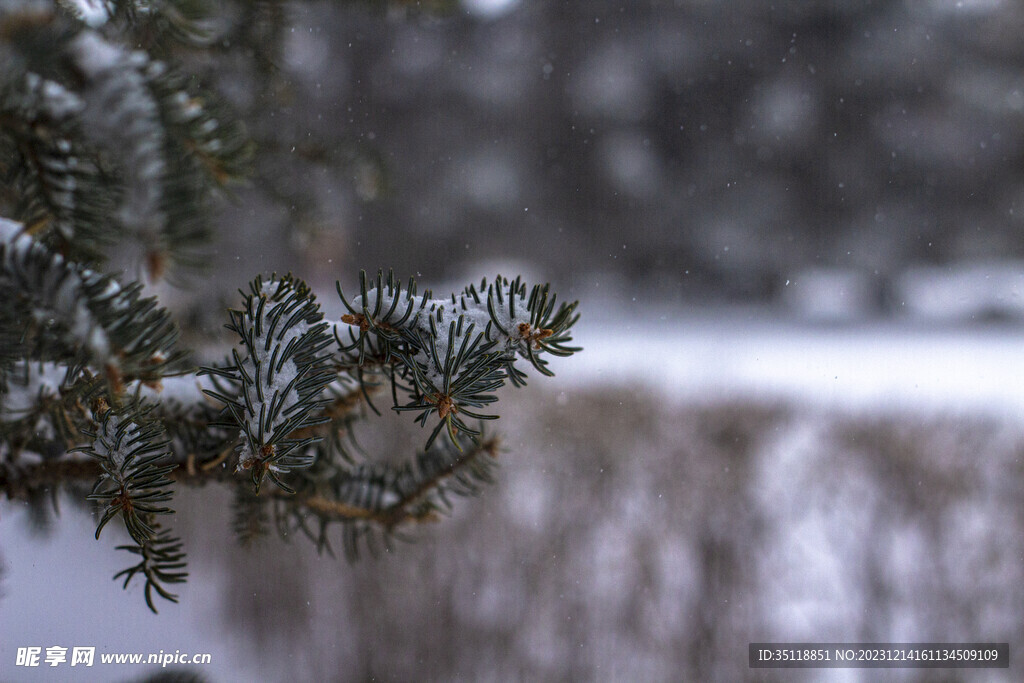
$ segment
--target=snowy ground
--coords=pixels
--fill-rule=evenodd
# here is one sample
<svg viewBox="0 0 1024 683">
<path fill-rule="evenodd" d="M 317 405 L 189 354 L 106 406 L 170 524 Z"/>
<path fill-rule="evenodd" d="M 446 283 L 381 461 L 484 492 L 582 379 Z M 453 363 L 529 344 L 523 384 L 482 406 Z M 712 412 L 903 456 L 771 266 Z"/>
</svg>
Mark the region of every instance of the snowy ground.
<svg viewBox="0 0 1024 683">
<path fill-rule="evenodd" d="M 685 400 L 733 396 L 794 401 L 820 407 L 981 412 L 1024 417 L 1024 327 L 1013 325 L 934 325 L 899 321 L 828 325 L 781 319 L 759 309 L 682 315 L 670 311 L 631 319 L 624 312 L 600 317 L 601 311 L 589 310 L 575 338 L 587 351 L 568 360 L 555 359 L 553 366 L 560 378 L 578 384 L 636 382 Z"/>
<path fill-rule="evenodd" d="M 230 524 L 229 500 L 214 489 L 185 492 L 178 501 L 179 530 L 190 545 L 192 575 L 179 606 L 166 605 L 158 618 L 147 613 L 137 589 L 126 594 L 108 577 L 125 565 L 113 537 L 94 542 L 91 521 L 68 505 L 48 536 L 31 535 L 25 511 L 6 503 L 0 509 L 0 678 L 7 680 L 134 680 L 154 670 L 110 667 L 13 670 L 14 647 L 95 645 L 98 652 L 211 652 L 214 664 L 191 670 L 211 681 L 311 679 L 444 679 L 735 680 L 747 677 L 746 644 L 753 641 L 998 640 L 1024 646 L 1024 555 L 1022 395 L 1024 330 L 1005 327 L 818 326 L 777 321 L 750 311 L 680 318 L 656 313 L 631 322 L 590 311 L 577 339 L 587 350 L 576 358 L 553 361 L 557 379 L 538 379 L 506 400 L 498 428 L 507 438 L 499 484 L 393 554 L 354 565 L 317 556 L 302 540 L 243 550 L 223 541 Z M 825 680 L 877 680 L 869 671 L 828 671 Z M 1012 670 L 971 676 L 969 680 L 1015 680 Z M 896 680 L 928 680 L 905 671 Z"/>
</svg>

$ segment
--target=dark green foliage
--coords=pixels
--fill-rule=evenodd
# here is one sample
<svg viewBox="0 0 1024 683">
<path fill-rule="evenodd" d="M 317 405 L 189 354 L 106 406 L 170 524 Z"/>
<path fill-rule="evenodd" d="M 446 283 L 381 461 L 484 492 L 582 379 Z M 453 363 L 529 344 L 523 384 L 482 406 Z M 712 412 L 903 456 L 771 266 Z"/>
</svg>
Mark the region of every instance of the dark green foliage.
<svg viewBox="0 0 1024 683">
<path fill-rule="evenodd" d="M 244 310 L 230 310 L 231 322 L 227 327 L 240 337 L 245 356 L 232 350 L 233 363 L 223 368 L 204 368 L 203 372 L 227 379 L 233 384 L 233 392 L 203 390 L 209 395 L 223 402 L 226 410 L 245 437 L 239 447 L 238 469 L 250 471 L 256 492 L 266 477 L 286 491 L 292 491 L 279 476 L 293 469 L 312 465 L 312 458 L 306 450 L 318 437 L 290 438 L 293 433 L 325 422 L 315 414 L 321 406 L 320 394 L 333 378 L 324 349 L 332 342 L 315 299 L 306 284 L 290 275 L 265 281 L 258 277 L 250 286 L 251 294 L 245 295 Z"/>
<path fill-rule="evenodd" d="M 0 242 L 0 285 L 6 293 L 4 305 L 0 307 L 0 326 L 9 334 L 7 352 L 16 349 L 17 356 L 37 361 L 56 362 L 69 367 L 84 367 L 87 363 L 102 370 L 115 389 L 125 381 L 155 382 L 165 375 L 184 370 L 184 352 L 174 348 L 178 333 L 167 312 L 158 306 L 155 298 L 140 298 L 141 286 L 137 283 L 123 287 L 111 277 L 68 261 L 25 235 L 14 237 L 15 227 L 8 222 L 9 239 Z"/>
<path fill-rule="evenodd" d="M 96 433 L 86 432 L 93 440 L 92 445 L 78 449 L 99 461 L 103 474 L 88 499 L 101 503 L 104 507 L 96 533 L 98 539 L 103 528 L 113 517 L 120 515 L 131 538 L 140 543 L 150 539 L 155 533 L 151 523 L 152 516 L 171 514 L 172 510 L 160 504 L 171 500 L 170 481 L 167 476 L 177 465 L 165 463 L 170 458 L 160 425 L 146 419 L 146 410 L 133 409 L 125 415 L 118 415 L 112 410 L 105 411 Z"/>
<path fill-rule="evenodd" d="M 474 287 L 444 300 L 417 296 L 412 280 L 404 290 L 380 272 L 374 288 L 361 276 L 360 293 L 332 334 L 308 285 L 293 276 L 255 278 L 227 326 L 240 342 L 228 361 L 194 376 L 174 377 L 184 359 L 168 316 L 153 300 L 141 299 L 137 283 L 123 288 L 106 276 L 70 263 L 8 226 L 2 262 L 11 289 L 23 293 L 0 310 L 7 332 L 19 331 L 21 354 L 12 358 L 13 367 L 31 368 L 25 356 L 40 364 L 37 372 L 10 373 L 10 383 L 31 394 L 27 411 L 2 415 L 9 458 L 25 447 L 48 454 L 46 441 L 25 439 L 43 417 L 54 425 L 55 459 L 83 432 L 92 442 L 78 448 L 97 461 L 96 484 L 89 498 L 101 506 L 97 535 L 112 520 L 120 517 L 141 561 L 118 576 L 146 576 L 146 601 L 153 609 L 153 594 L 175 600 L 165 585 L 185 581 L 182 543 L 161 526 L 175 481 L 229 480 L 242 487 L 243 481 L 225 466 L 232 451 L 234 472 L 248 470 L 248 490 L 238 493 L 234 529 L 247 541 L 264 533 L 271 509 L 282 534 L 300 530 L 329 551 L 328 529 L 340 523 L 346 554 L 356 556 L 361 547 L 380 548 L 403 536 L 406 524 L 429 519 L 450 509 L 453 497 L 474 494 L 493 477 L 497 440 L 484 437 L 477 421 L 498 418 L 475 409 L 497 403 L 497 390 L 510 378 L 521 387 L 525 374 L 514 364 L 524 358 L 543 371 L 542 352 L 568 353 L 575 303 L 556 309 L 544 286 L 528 297 L 520 281 L 488 287 L 486 303 Z M 395 412 L 417 412 L 417 422 L 432 429 L 425 449 L 403 464 L 387 465 L 357 457 L 349 448 L 360 405 L 388 385 Z M 57 366 L 66 368 L 62 380 L 46 385 L 43 376 Z M 269 499 L 257 497 L 266 477 L 279 487 Z M 159 384 L 174 386 L 162 399 Z M 219 414 L 205 396 L 224 405 Z M 146 404 L 150 394 L 160 402 Z"/>
<path fill-rule="evenodd" d="M 117 3 L 113 19 L 97 29 L 82 23 L 59 2 L 49 11 L 39 11 L 39 5 L 21 5 L 0 9 L 0 53 L 6 65 L 0 77 L 0 165 L 5 187 L 0 197 L 0 214 L 21 221 L 38 240 L 76 261 L 96 266 L 104 262 L 112 249 L 126 242 L 139 250 L 151 277 L 159 278 L 168 266 L 199 266 L 204 260 L 203 248 L 209 241 L 209 199 L 213 191 L 248 174 L 252 150 L 243 126 L 218 98 L 175 64 L 174 43 L 202 44 L 204 2 L 150 2 L 142 12 L 134 2 Z"/>
<path fill-rule="evenodd" d="M 167 589 L 165 585 L 184 583 L 188 576 L 187 572 L 182 571 L 185 567 L 185 554 L 180 540 L 173 537 L 168 530 L 160 530 L 155 537 L 137 545 L 123 545 L 116 548 L 138 555 L 140 559 L 137 564 L 123 570 L 114 576 L 115 580 L 123 576 L 125 589 L 135 576 L 140 574 L 146 579 L 144 594 L 147 605 L 153 612 L 157 612 L 153 597 L 154 592 L 161 597 L 171 602 L 178 602 L 178 596 Z"/>
<path fill-rule="evenodd" d="M 160 424 L 152 421 L 144 408 L 135 408 L 121 413 L 106 409 L 95 433 L 87 433 L 93 440 L 91 445 L 77 449 L 98 460 L 103 473 L 88 498 L 102 506 L 100 520 L 96 530 L 96 539 L 109 521 L 120 516 L 134 545 L 118 546 L 140 556 L 140 563 L 119 573 L 115 578 L 125 575 L 125 587 L 137 573 L 142 573 L 146 579 L 146 603 L 155 612 L 152 591 L 173 602 L 177 599 L 160 584 L 183 582 L 186 574 L 178 571 L 185 566 L 181 542 L 171 537 L 167 531 L 158 531 L 157 517 L 172 514 L 173 510 L 163 505 L 172 499 L 171 480 L 167 477 L 178 465 L 169 462 L 170 457 Z"/>
<path fill-rule="evenodd" d="M 391 547 L 393 539 L 404 539 L 400 529 L 405 523 L 430 520 L 451 510 L 454 497 L 475 496 L 483 485 L 492 483 L 497 463 L 497 440 L 484 438 L 474 442 L 465 437 L 458 437 L 461 443 L 455 445 L 443 440 L 402 464 L 390 466 L 365 462 L 353 467 L 336 461 L 320 460 L 308 471 L 303 472 L 304 487 L 315 486 L 318 495 L 307 499 L 304 506 L 277 506 L 278 529 L 287 537 L 297 530 L 315 543 L 319 550 L 334 554 L 328 529 L 340 524 L 344 553 L 351 559 L 357 558 L 364 547 L 372 553 Z"/>
<path fill-rule="evenodd" d="M 184 544 L 167 528 L 175 486 L 219 482 L 235 489 L 234 529 L 240 540 L 253 542 L 273 524 L 285 535 L 300 530 L 329 551 L 328 530 L 340 524 L 346 554 L 388 546 L 413 524 L 447 512 L 455 497 L 474 494 L 494 476 L 498 439 L 483 434 L 482 421 L 493 420 L 501 386 L 526 384 L 522 360 L 548 375 L 546 354 L 569 355 L 576 303 L 557 305 L 548 288 L 499 278 L 439 300 L 381 270 L 373 280 L 361 273 L 357 296 L 350 302 L 336 285 L 348 312 L 340 322 L 327 322 L 308 284 L 292 275 L 257 277 L 227 319 L 236 344 L 224 361 L 196 372 L 169 312 L 143 293 L 144 284 L 103 270 L 126 261 L 153 279 L 204 263 L 212 199 L 251 172 L 253 147 L 240 120 L 193 69 L 201 58 L 232 44 L 251 52 L 263 87 L 270 89 L 285 28 L 286 3 L 223 5 L 195 0 L 106 2 L 107 16 L 78 16 L 74 3 L 44 2 L 0 3 L 0 349 L 0 491 L 36 506 L 57 496 L 58 484 L 98 509 L 96 535 L 119 519 L 138 562 L 114 578 L 145 578 L 145 602 L 155 612 L 154 596 L 178 601 L 168 587 L 186 580 Z M 358 422 L 388 399 L 395 413 L 411 412 L 428 433 L 424 448 L 407 459 L 381 462 L 361 452 L 353 432 Z M 327 158 L 304 146 L 301 153 L 333 165 L 374 155 L 335 150 Z M 278 152 L 281 140 L 264 138 Z"/>
<path fill-rule="evenodd" d="M 90 262 L 100 261 L 102 252 L 113 244 L 116 235 L 106 228 L 107 218 L 120 201 L 118 189 L 107 185 L 94 151 L 85 139 L 75 114 L 80 107 L 71 94 L 64 92 L 68 112 L 61 114 L 43 98 L 42 91 L 60 92 L 56 84 L 29 72 L 22 81 L 5 83 L 0 99 L 0 169 L 12 206 L 10 216 L 24 222 L 30 232 L 41 235 L 48 246 L 61 249 L 74 258 Z"/>
<path fill-rule="evenodd" d="M 9 379 L 9 392 L 1 396 L 3 409 L 0 424 L 0 443 L 6 444 L 9 450 L 8 458 L 16 463 L 23 451 L 35 452 L 48 462 L 61 460 L 70 449 L 81 443 L 83 432 L 94 427 L 91 411 L 87 407 L 96 399 L 107 394 L 107 381 L 79 367 L 65 367 L 29 362 L 20 362 Z"/>
<path fill-rule="evenodd" d="M 497 401 L 494 392 L 504 385 L 506 378 L 518 387 L 526 384 L 526 373 L 514 364 L 518 358 L 526 358 L 541 373 L 551 375 L 542 353 L 566 356 L 580 350 L 566 345 L 571 339 L 569 331 L 578 318 L 575 303 L 556 307 L 547 285 L 533 287 L 528 298 L 526 285 L 518 278 L 511 282 L 500 276 L 489 286 L 485 278 L 478 288 L 469 285 L 462 296 L 451 295 L 449 299 L 431 299 L 429 291 L 418 297 L 412 279 L 404 292 L 392 273 L 378 272 L 373 288 L 369 286 L 365 273 L 360 276 L 360 295 L 350 303 L 338 285 L 339 296 L 350 313 L 342 319 L 351 325 L 347 343 L 338 337 L 341 353 L 352 354 L 348 362 L 359 368 L 359 375 L 373 367 L 391 382 L 395 411 L 418 411 L 418 422 L 427 427 L 433 414 L 439 416 L 426 443 L 428 449 L 443 428 L 452 444 L 458 446 L 457 433 L 474 437 L 479 433 L 462 419 L 463 415 L 480 421 L 496 417 L 475 411 Z M 398 402 L 399 390 L 409 398 L 405 404 Z"/>
<path fill-rule="evenodd" d="M 143 45 L 152 50 L 167 51 L 177 43 L 194 46 L 207 46 L 214 35 L 207 24 L 212 14 L 212 5 L 204 0 L 148 0 L 144 4 L 136 0 L 114 0 L 111 21 L 124 32 L 132 35 L 138 45 Z"/>
</svg>

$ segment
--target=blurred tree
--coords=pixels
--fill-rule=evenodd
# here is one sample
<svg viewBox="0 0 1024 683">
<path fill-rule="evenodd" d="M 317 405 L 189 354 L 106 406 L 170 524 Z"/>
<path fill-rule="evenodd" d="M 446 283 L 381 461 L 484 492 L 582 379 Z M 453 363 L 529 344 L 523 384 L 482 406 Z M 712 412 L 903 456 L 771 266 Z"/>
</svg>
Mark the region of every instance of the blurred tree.
<svg viewBox="0 0 1024 683">
<path fill-rule="evenodd" d="M 245 58 L 257 88 L 271 88 L 284 25 L 282 2 L 210 4 L 198 0 L 15 1 L 0 7 L 0 279 L 0 491 L 38 505 L 61 484 L 94 503 L 99 516 L 96 537 L 111 520 L 123 521 L 137 563 L 121 572 L 126 587 L 137 574 L 144 578 L 146 602 L 155 611 L 155 595 L 176 602 L 170 587 L 186 579 L 184 549 L 167 524 L 174 485 L 220 482 L 236 490 L 236 530 L 242 539 L 259 535 L 272 520 L 284 535 L 299 530 L 329 551 L 328 529 L 339 523 L 346 552 L 356 554 L 362 544 L 388 543 L 409 522 L 428 519 L 491 478 L 498 445 L 479 425 L 497 415 L 478 412 L 498 400 L 493 392 L 506 383 L 525 385 L 521 359 L 548 375 L 546 354 L 569 355 L 576 304 L 558 304 L 548 287 L 497 277 L 440 300 L 384 272 L 360 277 L 358 294 L 349 299 L 336 287 L 347 314 L 328 324 L 310 287 L 294 276 L 256 276 L 227 320 L 239 343 L 223 361 L 197 371 L 168 311 L 143 294 L 144 284 L 109 275 L 113 263 L 131 266 L 139 279 L 188 278 L 202 272 L 211 231 L 209 215 L 217 197 L 250 175 L 255 151 L 273 153 L 282 136 L 252 136 L 210 82 L 192 67 Z M 423 449 L 403 464 L 372 462 L 351 452 L 351 424 L 373 410 L 373 394 L 385 394 L 396 412 L 412 411 L 430 432 Z M 306 141 L 304 154 L 327 153 Z"/>
</svg>

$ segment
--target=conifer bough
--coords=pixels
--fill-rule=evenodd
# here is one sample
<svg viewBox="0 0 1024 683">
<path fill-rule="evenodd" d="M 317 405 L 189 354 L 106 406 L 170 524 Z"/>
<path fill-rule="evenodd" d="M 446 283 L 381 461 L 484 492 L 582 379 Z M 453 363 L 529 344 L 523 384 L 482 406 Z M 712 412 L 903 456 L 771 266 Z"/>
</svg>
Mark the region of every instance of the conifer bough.
<svg viewBox="0 0 1024 683">
<path fill-rule="evenodd" d="M 549 376 L 547 355 L 568 356 L 580 349 L 569 346 L 577 303 L 559 304 L 548 287 L 497 277 L 442 299 L 419 293 L 412 278 L 403 286 L 392 274 L 360 275 L 358 295 L 348 299 L 339 283 L 336 290 L 348 312 L 335 322 L 326 321 L 313 291 L 294 275 L 257 277 L 242 294 L 242 307 L 227 314 L 236 343 L 224 361 L 194 373 L 181 365 L 182 352 L 175 348 L 176 329 L 156 303 L 110 280 L 102 286 L 83 287 L 92 272 L 51 253 L 7 220 L 0 245 L 1 278 L 19 308 L 4 312 L 4 338 L 21 344 L 5 350 L 3 407 L 0 414 L 4 448 L 0 484 L 10 497 L 37 497 L 44 485 L 94 478 L 90 500 L 98 506 L 97 539 L 107 523 L 120 520 L 139 563 L 121 573 L 127 586 L 135 575 L 144 576 L 146 602 L 155 611 L 153 595 L 176 601 L 168 586 L 186 581 L 183 543 L 167 528 L 175 485 L 217 480 L 235 488 L 241 514 L 235 526 L 244 539 L 265 532 L 250 523 L 273 518 L 282 534 L 301 530 L 322 549 L 331 550 L 328 528 L 339 524 L 346 553 L 356 555 L 362 545 L 389 544 L 406 522 L 432 518 L 451 507 L 451 497 L 475 494 L 492 476 L 498 441 L 484 434 L 482 422 L 499 417 L 489 411 L 502 385 L 525 386 L 524 363 Z M 370 396 L 385 385 L 394 412 L 415 412 L 415 420 L 429 430 L 424 447 L 403 465 L 385 465 L 356 457 L 349 446 L 353 421 L 379 409 Z M 149 358 L 152 362 L 123 363 L 127 359 Z M 274 486 L 270 493 L 260 489 L 268 479 Z"/>
<path fill-rule="evenodd" d="M 174 491 L 181 485 L 220 482 L 235 492 L 235 531 L 243 542 L 263 534 L 272 523 L 282 535 L 301 532 L 329 553 L 336 526 L 347 556 L 388 544 L 414 521 L 431 519 L 450 508 L 453 497 L 472 495 L 493 478 L 498 439 L 484 432 L 503 385 L 525 386 L 528 367 L 549 376 L 548 356 L 570 356 L 576 303 L 558 303 L 551 288 L 496 276 L 441 299 L 381 271 L 369 279 L 363 272 L 350 298 L 336 285 L 345 315 L 326 321 L 312 289 L 294 275 L 257 277 L 242 294 L 241 307 L 225 314 L 234 344 L 222 362 L 196 370 L 171 315 L 137 283 L 106 273 L 112 255 L 144 268 L 150 279 L 202 265 L 209 236 L 207 203 L 249 173 L 253 148 L 245 128 L 218 95 L 176 61 L 174 56 L 229 42 L 269 65 L 280 56 L 266 53 L 279 42 L 246 39 L 285 31 L 278 12 L 216 13 L 220 4 L 191 0 L 81 2 L 77 0 L 15 0 L 0 4 L 0 368 L 0 491 L 46 515 L 60 488 L 94 509 L 97 539 L 104 529 L 121 526 L 134 563 L 114 578 L 143 579 L 146 604 L 156 612 L 156 597 L 178 601 L 171 588 L 186 581 L 185 543 L 172 532 Z M 353 449 L 353 424 L 383 403 L 398 413 L 412 412 L 426 434 L 424 446 L 402 463 L 378 462 Z"/>
</svg>

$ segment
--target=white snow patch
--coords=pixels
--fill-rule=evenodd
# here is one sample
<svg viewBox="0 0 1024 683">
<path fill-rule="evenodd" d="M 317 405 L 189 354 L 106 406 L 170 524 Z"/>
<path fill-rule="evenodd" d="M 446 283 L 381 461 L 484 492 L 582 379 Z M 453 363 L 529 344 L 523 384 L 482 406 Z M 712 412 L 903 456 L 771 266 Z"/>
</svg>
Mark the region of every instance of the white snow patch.
<svg viewBox="0 0 1024 683">
<path fill-rule="evenodd" d="M 4 419 L 16 419 L 36 407 L 40 396 L 57 396 L 65 375 L 66 368 L 51 362 L 41 363 L 30 362 L 25 364 L 13 372 L 8 384 L 8 391 L 3 397 L 3 411 Z"/>
<path fill-rule="evenodd" d="M 107 0 L 62 0 L 62 4 L 66 6 L 82 21 L 87 25 L 93 28 L 101 26 L 109 20 L 111 11 Z"/>
<path fill-rule="evenodd" d="M 80 112 L 84 107 L 83 101 L 75 94 L 69 91 L 58 83 L 50 80 L 43 80 L 41 86 L 41 92 L 47 114 L 56 119 L 62 119 Z"/>
<path fill-rule="evenodd" d="M 822 268 L 811 268 L 796 273 L 783 289 L 783 300 L 793 310 L 807 320 L 830 322 L 851 321 L 867 317 L 877 309 L 876 289 L 871 278 L 864 272 L 856 269 Z"/>
<path fill-rule="evenodd" d="M 745 395 L 757 398 L 785 399 L 832 407 L 869 407 L 983 411 L 1020 415 L 1024 408 L 1024 330 L 1014 326 L 937 328 L 902 322 L 883 322 L 853 326 L 826 326 L 795 323 L 761 314 L 728 313 L 703 316 L 673 312 L 651 319 L 624 312 L 584 310 L 581 320 L 573 330 L 574 344 L 585 349 L 571 358 L 551 358 L 551 367 L 561 382 L 634 384 L 684 400 Z"/>
<path fill-rule="evenodd" d="M 976 317 L 1003 317 L 1024 319 L 1024 262 L 1006 261 L 1002 262 L 985 262 L 946 267 L 917 267 L 908 269 L 896 282 L 896 294 L 903 309 L 909 314 L 923 319 L 944 322 L 966 321 Z"/>
<path fill-rule="evenodd" d="M 72 41 L 71 49 L 76 57 L 76 62 L 88 78 L 94 78 L 109 70 L 117 68 L 120 64 L 124 56 L 124 52 L 121 48 L 106 41 L 97 32 L 87 30 L 82 32 Z"/>
<path fill-rule="evenodd" d="M 12 244 L 24 228 L 23 224 L 0 216 L 0 243 Z"/>
<path fill-rule="evenodd" d="M 142 397 L 155 401 L 173 400 L 184 406 L 189 406 L 206 403 L 215 400 L 202 393 L 203 389 L 212 389 L 212 384 L 206 376 L 188 375 L 161 378 L 159 386 L 155 387 L 140 383 L 138 387 Z"/>
<path fill-rule="evenodd" d="M 485 18 L 496 18 L 512 11 L 518 3 L 518 0 L 462 0 L 462 3 L 469 13 Z"/>
</svg>

